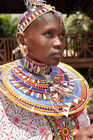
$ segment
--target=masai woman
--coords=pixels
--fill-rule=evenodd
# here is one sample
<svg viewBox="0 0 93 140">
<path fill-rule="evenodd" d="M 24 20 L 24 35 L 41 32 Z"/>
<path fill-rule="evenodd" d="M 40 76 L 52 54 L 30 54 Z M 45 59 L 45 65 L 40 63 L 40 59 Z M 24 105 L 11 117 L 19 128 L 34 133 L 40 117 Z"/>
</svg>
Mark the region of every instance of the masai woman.
<svg viewBox="0 0 93 140">
<path fill-rule="evenodd" d="M 30 0 L 29 2 L 27 1 L 28 6 L 28 10 L 22 15 L 19 21 L 17 29 L 17 40 L 18 46 L 13 52 L 14 56 L 19 51 L 23 54 L 24 58 L 12 62 L 4 65 L 0 69 L 0 92 L 1 90 L 0 99 L 0 140 L 62 140 L 69 140 L 73 139 L 71 134 L 73 129 L 77 129 L 87 127 L 90 123 L 85 107 L 89 99 L 89 88 L 87 83 L 85 79 L 76 71 L 71 67 L 63 63 L 59 63 L 60 60 L 62 60 L 62 56 L 63 50 L 65 46 L 65 32 L 64 27 L 62 23 L 62 18 L 61 14 L 52 7 L 41 2 L 37 1 Z"/>
</svg>

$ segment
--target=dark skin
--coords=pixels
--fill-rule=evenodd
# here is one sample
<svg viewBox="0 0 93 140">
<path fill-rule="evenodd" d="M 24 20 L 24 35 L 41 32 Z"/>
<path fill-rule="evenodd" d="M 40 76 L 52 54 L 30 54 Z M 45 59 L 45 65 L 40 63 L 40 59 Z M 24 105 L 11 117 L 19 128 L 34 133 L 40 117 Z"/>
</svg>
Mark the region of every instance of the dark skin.
<svg viewBox="0 0 93 140">
<path fill-rule="evenodd" d="M 77 129 L 73 131 L 72 135 L 74 138 L 74 140 L 93 140 L 93 124 L 85 128 L 83 128 L 79 130 L 77 130 Z"/>
<path fill-rule="evenodd" d="M 60 20 L 52 13 L 46 13 L 37 19 L 33 22 L 31 24 L 25 31 L 24 33 L 18 33 L 17 36 L 17 41 L 19 45 L 20 43 L 24 45 L 24 44 L 28 46 L 29 52 L 28 57 L 38 62 L 43 63 L 49 65 L 57 65 L 59 62 L 62 56 L 62 53 L 65 46 L 65 38 L 64 40 L 65 32 L 64 28 L 61 24 L 60 26 Z"/>
</svg>

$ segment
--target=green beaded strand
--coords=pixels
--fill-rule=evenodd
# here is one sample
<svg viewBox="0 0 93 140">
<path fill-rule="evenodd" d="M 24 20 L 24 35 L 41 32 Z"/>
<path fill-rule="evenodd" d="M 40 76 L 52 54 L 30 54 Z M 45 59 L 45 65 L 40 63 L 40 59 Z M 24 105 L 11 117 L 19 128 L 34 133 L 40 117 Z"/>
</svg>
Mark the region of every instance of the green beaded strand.
<svg viewBox="0 0 93 140">
<path fill-rule="evenodd" d="M 69 129 L 71 129 L 70 132 L 71 134 L 72 132 L 72 130 L 71 121 L 69 117 L 67 117 L 69 124 L 70 125 Z M 72 135 L 70 135 L 71 137 L 71 140 L 75 140 L 74 139 L 72 136 Z M 72 119 L 72 116 L 71 117 Z"/>
<path fill-rule="evenodd" d="M 58 140 L 62 140 L 63 139 L 59 136 L 57 131 L 55 127 L 55 124 L 49 116 L 46 116 L 48 120 L 49 120 L 51 125 L 57 136 Z"/>
</svg>

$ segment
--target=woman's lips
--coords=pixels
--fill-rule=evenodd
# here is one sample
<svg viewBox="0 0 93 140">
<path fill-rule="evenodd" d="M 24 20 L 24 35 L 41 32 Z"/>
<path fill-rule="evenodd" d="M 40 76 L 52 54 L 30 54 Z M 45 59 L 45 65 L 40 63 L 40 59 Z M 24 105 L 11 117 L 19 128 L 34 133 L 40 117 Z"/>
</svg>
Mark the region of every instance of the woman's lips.
<svg viewBox="0 0 93 140">
<path fill-rule="evenodd" d="M 61 58 L 62 57 L 62 53 L 53 53 L 52 56 L 56 58 Z"/>
</svg>

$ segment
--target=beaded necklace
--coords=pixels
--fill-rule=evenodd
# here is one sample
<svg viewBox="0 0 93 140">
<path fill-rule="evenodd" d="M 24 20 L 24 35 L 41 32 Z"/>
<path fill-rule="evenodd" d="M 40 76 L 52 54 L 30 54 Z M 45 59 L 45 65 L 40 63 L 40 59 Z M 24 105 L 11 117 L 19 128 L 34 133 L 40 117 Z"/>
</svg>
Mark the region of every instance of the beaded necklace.
<svg viewBox="0 0 93 140">
<path fill-rule="evenodd" d="M 55 117 L 51 116 L 45 116 L 45 117 L 48 121 L 49 125 L 50 124 L 52 131 L 54 135 L 54 136 L 53 140 L 55 139 L 58 140 L 65 140 L 67 136 L 69 138 L 71 139 L 69 140 L 73 140 L 73 138 L 71 134 L 73 128 L 71 120 L 72 119 L 74 118 L 72 116 L 68 117 L 64 117 L 66 118 L 61 121 L 65 121 L 66 124 L 67 122 L 67 126 L 62 128 L 63 127 L 60 127 L 59 123 Z M 24 61 L 24 69 L 25 69 L 30 72 L 34 74 L 41 74 L 39 75 L 50 74 L 52 69 L 53 72 L 53 68 L 50 66 L 44 65 L 46 64 L 41 64 L 37 63 L 32 60 L 30 60 L 30 59 L 26 57 Z M 53 89 L 51 89 L 52 91 L 53 93 Z M 78 124 L 78 122 L 75 123 Z M 77 128 L 77 126 L 74 127 Z M 52 83 L 51 84 L 52 86 Z"/>
<path fill-rule="evenodd" d="M 73 139 L 71 132 L 72 134 L 73 129 L 78 129 L 79 127 L 78 121 L 77 120 L 74 116 L 64 117 L 60 120 L 57 120 L 56 117 L 49 116 L 45 116 L 46 120 L 47 119 L 49 124 L 50 124 L 53 134 L 53 140 L 64 140 L 69 139 L 70 140 L 74 140 L 74 137 Z M 72 120 L 74 120 L 74 123 L 75 125 L 72 124 Z"/>
<path fill-rule="evenodd" d="M 32 60 L 27 57 L 24 59 L 23 68 L 29 72 L 31 72 L 33 74 L 45 75 L 43 74 L 47 75 L 45 74 L 50 74 L 52 71 L 52 66 L 49 66 L 45 64 L 39 63 L 36 62 Z"/>
<path fill-rule="evenodd" d="M 88 90 L 89 90 L 87 83 L 84 79 L 84 78 L 80 76 L 77 72 L 70 67 L 63 63 L 61 63 L 57 66 L 53 66 L 50 71 L 49 70 L 47 75 L 44 69 L 44 71 L 43 77 L 41 74 L 35 75 L 35 71 L 33 69 L 33 73 L 27 71 L 25 67 L 23 68 L 23 64 L 25 66 L 24 59 L 22 59 L 6 65 L 0 69 L 0 87 L 1 85 L 0 91 L 6 95 L 7 97 L 18 105 L 33 112 L 44 115 L 51 116 L 67 116 L 75 113 L 78 112 L 84 108 L 89 98 Z M 33 61 L 33 66 L 37 65 Z M 46 65 L 42 64 L 40 64 L 44 66 Z"/>
<path fill-rule="evenodd" d="M 40 114 L 45 115 L 56 137 L 55 139 L 60 140 L 60 139 L 65 140 L 65 137 L 70 137 L 70 140 L 72 139 L 71 132 L 72 129 L 77 128 L 77 123 L 75 120 L 72 125 L 72 121 L 75 118 L 71 119 L 70 115 L 69 118 L 66 116 L 73 114 L 80 111 L 81 110 L 85 107 L 86 103 L 89 99 L 89 93 L 88 95 L 89 89 L 87 83 L 81 75 L 79 74 L 69 66 L 63 63 L 61 63 L 57 66 L 50 67 L 47 72 L 46 66 L 48 68 L 46 65 L 33 62 L 28 58 L 26 58 L 25 62 L 24 59 L 16 61 L 15 62 L 4 65 L 0 70 L 0 87 L 1 85 L 0 91 L 5 94 L 8 98 L 18 105 L 33 112 Z M 65 124 L 65 122 L 67 124 L 68 128 L 60 126 Z M 37 75 L 34 75 L 36 71 Z M 58 118 L 61 116 L 60 120 Z M 63 117 L 63 115 L 65 116 L 67 117 Z M 30 68 L 31 72 L 29 70 Z"/>
</svg>

